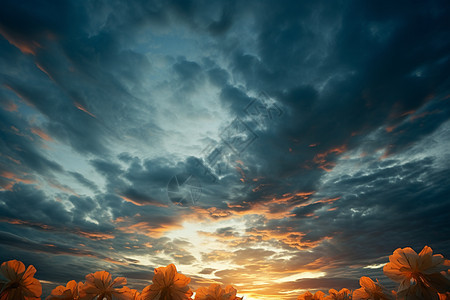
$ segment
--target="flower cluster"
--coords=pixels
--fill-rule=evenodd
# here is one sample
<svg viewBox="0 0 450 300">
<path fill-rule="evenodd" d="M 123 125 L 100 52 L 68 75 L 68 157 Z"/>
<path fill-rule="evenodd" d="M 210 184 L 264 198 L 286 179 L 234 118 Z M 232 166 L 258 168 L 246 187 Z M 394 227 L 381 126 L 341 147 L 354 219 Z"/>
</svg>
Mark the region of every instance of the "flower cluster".
<svg viewBox="0 0 450 300">
<path fill-rule="evenodd" d="M 299 300 L 345 300 L 349 299 L 358 300 L 390 300 L 397 299 L 401 300 L 412 299 L 450 300 L 450 282 L 444 269 L 449 265 L 442 255 L 433 255 L 431 247 L 425 246 L 419 254 L 409 247 L 395 250 L 389 258 L 389 262 L 383 268 L 384 274 L 400 284 L 397 291 L 388 291 L 376 281 L 364 276 L 360 278 L 361 288 L 351 291 L 345 288 L 340 290 L 330 289 L 328 295 L 321 291 L 317 291 L 314 295 L 308 291 L 297 298 Z M 127 280 L 123 277 L 118 277 L 113 280 L 111 274 L 105 271 L 100 271 L 86 275 L 86 282 L 69 281 L 65 286 L 57 286 L 46 299 L 47 300 L 171 300 L 243 300 L 236 296 L 237 290 L 230 285 L 223 288 L 218 284 L 212 284 L 208 287 L 201 287 L 197 289 L 193 298 L 194 293 L 188 285 L 191 279 L 183 274 L 178 273 L 175 265 L 171 264 L 166 267 L 156 268 L 152 284 L 144 288 L 141 293 L 126 286 Z M 0 292 L 0 300 L 36 300 L 41 299 L 42 289 L 41 284 L 34 276 L 36 269 L 30 265 L 26 270 L 22 262 L 14 260 L 2 263 L 0 272 L 7 281 L 3 283 Z"/>
<path fill-rule="evenodd" d="M 32 300 L 37 299 L 41 296 L 42 288 L 40 283 L 34 276 L 36 269 L 31 264 L 25 271 L 25 266 L 22 262 L 15 260 L 10 260 L 12 261 L 4 262 L 1 266 L 1 273 L 8 281 L 3 284 L 0 294 L 0 300 L 14 300 L 19 299 Z"/>
<path fill-rule="evenodd" d="M 309 291 L 299 296 L 297 300 L 344 300 L 348 299 L 359 300 L 417 300 L 421 299 L 432 300 L 450 300 L 450 280 L 445 276 L 446 262 L 443 256 L 439 254 L 435 255 L 430 247 L 426 246 L 422 250 L 418 255 L 411 247 L 403 248 L 399 248 L 394 251 L 393 255 L 389 256 L 389 263 L 386 264 L 383 269 L 384 274 L 392 280 L 399 283 L 397 291 L 388 291 L 376 281 L 364 276 L 360 278 L 360 283 L 361 287 L 352 292 L 345 288 L 338 291 L 331 289 L 328 296 L 319 290 L 313 295 Z"/>
<path fill-rule="evenodd" d="M 113 280 L 110 273 L 104 271 L 100 271 L 86 275 L 86 282 L 69 281 L 66 286 L 57 286 L 45 300 L 92 300 L 96 299 L 101 300 L 105 299 L 110 300 L 192 300 L 193 292 L 189 287 L 190 278 L 182 274 L 178 273 L 176 268 L 172 263 L 166 267 L 160 267 L 155 269 L 155 274 L 152 280 L 152 284 L 144 288 L 141 293 L 126 286 L 127 282 L 126 278 L 122 277 L 118 277 Z M 40 282 L 34 276 L 36 270 L 33 266 L 29 266 L 26 272 L 23 262 L 12 260 L 1 264 L 1 272 L 8 281 L 4 283 L 0 293 L 0 300 L 34 300 L 41 299 L 42 290 Z M 212 284 L 207 288 L 201 287 L 196 292 L 195 300 L 242 300 L 242 298 L 236 296 L 237 290 L 230 285 L 223 288 L 218 284 Z"/>
</svg>

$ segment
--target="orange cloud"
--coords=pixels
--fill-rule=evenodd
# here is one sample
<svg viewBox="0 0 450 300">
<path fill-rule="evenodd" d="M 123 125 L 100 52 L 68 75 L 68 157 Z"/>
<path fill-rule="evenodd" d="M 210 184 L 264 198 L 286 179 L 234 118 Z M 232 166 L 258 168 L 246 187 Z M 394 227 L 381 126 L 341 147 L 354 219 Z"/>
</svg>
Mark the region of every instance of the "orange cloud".
<svg viewBox="0 0 450 300">
<path fill-rule="evenodd" d="M 252 189 L 253 192 L 256 192 L 263 188 L 263 187 L 267 185 L 268 184 L 261 184 L 259 185 L 255 188 Z M 254 179 L 253 181 L 258 181 Z"/>
<path fill-rule="evenodd" d="M 190 211 L 187 211 L 182 217 L 183 220 L 197 220 L 201 221 L 207 219 L 214 221 L 220 221 L 236 217 L 240 217 L 250 215 L 263 215 L 269 220 L 276 220 L 291 217 L 296 215 L 290 212 L 295 208 L 306 206 L 317 203 L 331 204 L 340 199 L 340 197 L 330 198 L 326 198 L 315 200 L 310 198 L 315 194 L 315 191 L 308 191 L 306 192 L 286 193 L 279 197 L 265 197 L 256 202 L 248 202 L 244 201 L 240 203 L 227 203 L 227 208 L 211 207 L 207 208 L 196 206 L 190 207 Z"/>
<path fill-rule="evenodd" d="M 53 141 L 53 139 L 48 135 L 40 129 L 38 128 L 33 127 L 32 129 L 31 127 L 31 132 L 46 141 Z"/>
<path fill-rule="evenodd" d="M 74 232 L 75 233 L 78 235 L 88 238 L 92 240 L 99 240 L 114 239 L 115 237 L 114 235 L 110 234 L 95 232 L 87 232 L 79 230 Z"/>
<path fill-rule="evenodd" d="M 316 192 L 314 191 L 305 192 L 287 193 L 278 198 L 276 197 L 266 197 L 260 201 L 256 202 L 244 202 L 236 204 L 227 203 L 227 208 L 223 208 L 211 207 L 207 208 L 196 206 L 191 207 L 190 212 L 183 215 L 183 219 L 193 219 L 202 220 L 209 219 L 214 221 L 218 221 L 238 216 L 253 215 L 265 215 L 267 218 L 272 220 L 285 218 L 294 215 L 289 213 L 293 208 L 310 204 L 309 198 Z"/>
<path fill-rule="evenodd" d="M 436 114 L 442 112 L 441 110 L 436 110 L 432 111 L 427 111 L 420 114 L 414 115 L 413 114 L 410 118 L 411 123 L 412 122 L 418 119 L 424 118 L 426 116 Z"/>
<path fill-rule="evenodd" d="M 7 89 L 8 89 L 14 93 L 15 93 L 16 96 L 24 102 L 24 103 L 33 108 L 35 108 L 35 105 L 30 101 L 29 101 L 27 97 L 9 85 L 7 84 L 2 85 Z"/>
<path fill-rule="evenodd" d="M 245 182 L 246 177 L 244 172 L 241 167 L 237 166 L 234 168 L 239 172 L 241 176 L 240 180 L 241 182 Z M 237 162 L 239 162 L 238 160 Z"/>
<path fill-rule="evenodd" d="M 226 216 L 233 215 L 249 215 L 258 214 L 267 216 L 270 219 L 279 219 L 288 217 L 294 215 L 288 212 L 295 207 L 302 206 L 316 191 L 309 191 L 307 192 L 287 193 L 283 194 L 281 198 L 273 197 L 267 197 L 262 201 L 250 203 L 251 202 L 244 202 L 240 204 L 232 204 L 228 203 L 227 206 L 232 211 L 223 211 L 224 215 L 229 214 Z"/>
<path fill-rule="evenodd" d="M 390 126 L 385 128 L 386 132 L 390 133 L 391 132 L 397 127 L 394 125 L 392 126 Z"/>
<path fill-rule="evenodd" d="M 4 183 L 0 186 L 5 190 L 10 190 L 10 192 L 15 184 L 20 182 L 26 184 L 33 184 L 37 182 L 33 179 L 29 178 L 23 178 L 24 176 L 26 177 L 30 177 L 29 174 L 25 173 L 21 176 L 9 171 L 3 171 L 0 173 L 0 177 L 7 179 L 7 183 Z"/>
<path fill-rule="evenodd" d="M 328 162 L 324 164 L 319 166 L 318 168 L 319 168 L 327 172 L 331 172 L 332 170 L 336 165 L 336 163 L 332 162 Z"/>
<path fill-rule="evenodd" d="M 337 197 L 333 198 L 326 198 L 315 201 L 312 203 L 320 203 L 331 204 L 340 199 L 342 197 Z"/>
<path fill-rule="evenodd" d="M 231 247 L 246 246 L 252 243 L 256 243 L 260 245 L 263 242 L 268 242 L 272 245 L 278 244 L 279 247 L 286 248 L 285 246 L 293 250 L 306 250 L 314 248 L 324 241 L 332 239 L 332 236 L 327 236 L 315 241 L 308 241 L 304 239 L 306 233 L 293 230 L 292 228 L 286 227 L 288 228 L 258 229 L 254 229 L 243 235 L 226 233 L 208 232 L 199 231 L 198 234 L 211 237 Z"/>
<path fill-rule="evenodd" d="M 401 114 L 400 113 L 400 117 L 402 117 L 412 114 L 416 113 L 415 112 L 415 110 L 409 110 L 411 111 L 407 111 Z"/>
<path fill-rule="evenodd" d="M 41 230 L 50 231 L 57 231 L 68 232 L 80 236 L 93 240 L 99 240 L 112 239 L 116 237 L 111 234 L 99 232 L 89 232 L 77 229 L 64 227 L 55 227 L 42 223 L 34 222 L 25 220 L 6 218 L 1 218 L 0 222 L 6 222 L 10 224 L 17 225 L 22 225 L 27 226 Z"/>
<path fill-rule="evenodd" d="M 265 205 L 274 203 L 279 204 L 285 204 L 290 201 L 291 201 L 305 200 L 310 199 L 308 198 L 316 192 L 312 191 L 310 192 L 299 192 L 294 194 L 290 193 L 283 194 L 283 197 L 281 198 L 274 198 L 271 200 L 267 202 L 265 202 Z"/>
<path fill-rule="evenodd" d="M 17 104 L 12 101 L 7 101 L 3 108 L 4 109 L 7 111 L 12 112 L 14 112 L 18 110 L 18 108 Z"/>
<path fill-rule="evenodd" d="M 80 110 L 95 118 L 98 118 L 95 115 L 90 112 L 83 106 L 79 103 L 78 102 L 74 102 L 75 107 Z"/>
<path fill-rule="evenodd" d="M 294 231 L 290 231 L 286 232 L 279 231 L 275 230 L 257 230 L 248 234 L 259 238 L 263 241 L 273 241 L 282 243 L 290 247 L 290 248 L 294 248 L 298 250 L 302 250 L 311 249 L 317 247 L 322 241 L 332 239 L 332 237 L 324 237 L 314 242 L 304 241 L 303 238 L 306 234 L 306 233 Z"/>
<path fill-rule="evenodd" d="M 53 81 L 55 80 L 53 78 L 49 73 L 42 65 L 37 62 L 35 63 L 37 67 L 37 68 L 43 72 L 45 74 Z"/>
<path fill-rule="evenodd" d="M 4 219 L 0 219 L 0 222 L 6 222 L 10 224 L 17 225 L 24 225 L 32 227 L 35 227 L 44 230 L 48 230 L 52 228 L 51 226 L 41 223 L 26 221 L 24 220 L 16 219 L 2 218 Z"/>
<path fill-rule="evenodd" d="M 195 207 L 191 207 L 193 213 L 185 216 L 186 219 L 192 218 L 196 218 L 201 220 L 207 218 L 215 220 L 227 218 L 233 216 L 233 212 L 229 211 L 229 210 L 217 208 L 215 207 L 205 208 L 194 206 Z"/>
<path fill-rule="evenodd" d="M 128 224 L 125 226 L 116 227 L 116 229 L 125 233 L 133 233 L 142 234 L 154 238 L 158 238 L 163 236 L 165 232 L 183 228 L 178 224 L 151 224 L 145 221 L 134 224 Z"/>
<path fill-rule="evenodd" d="M 308 272 L 303 276 L 311 276 L 311 278 L 317 278 L 318 281 L 322 280 L 324 273 L 315 267 L 321 267 L 327 264 L 326 260 L 319 259 L 315 259 L 308 263 L 308 267 L 288 268 L 292 265 L 288 262 L 284 263 L 277 262 L 272 264 L 265 261 L 257 261 L 246 264 L 236 268 L 216 271 L 215 275 L 220 278 L 221 284 L 232 284 L 238 291 L 238 296 L 244 296 L 245 299 L 256 299 L 261 300 L 274 299 L 280 300 L 296 299 L 300 293 L 301 289 L 298 282 L 293 275 L 300 275 L 304 272 Z M 291 276 L 294 278 L 286 281 L 279 280 Z M 195 285 L 202 282 L 195 280 Z M 236 278 L 239 278 L 239 282 L 236 282 Z"/>
<path fill-rule="evenodd" d="M 139 202 L 136 201 L 128 197 L 127 197 L 120 195 L 121 198 L 125 201 L 133 204 L 137 206 L 143 206 L 150 205 L 160 207 L 168 207 L 168 205 L 162 203 L 146 201 L 145 203 Z"/>
<path fill-rule="evenodd" d="M 21 164 L 20 160 L 15 159 L 10 156 L 6 155 L 4 155 L 0 153 L 0 157 L 4 157 L 9 160 L 19 165 Z"/>
<path fill-rule="evenodd" d="M 11 44 L 17 48 L 24 54 L 30 54 L 34 56 L 36 55 L 36 52 L 38 48 L 42 48 L 42 47 L 38 42 L 31 40 L 22 40 L 9 34 L 9 33 L 0 26 L 0 35 L 1 35 Z"/>
<path fill-rule="evenodd" d="M 327 161 L 327 157 L 331 154 L 337 155 L 341 154 L 347 150 L 347 146 L 345 144 L 338 147 L 330 149 L 322 153 L 319 153 L 314 156 L 313 161 L 315 163 L 319 165 L 318 168 L 322 169 L 327 172 L 329 172 L 334 168 L 336 164 L 333 162 Z"/>
<path fill-rule="evenodd" d="M 392 145 L 388 145 L 385 150 L 383 154 L 379 159 L 379 160 L 383 160 L 387 158 L 391 155 L 391 148 L 394 146 Z"/>
</svg>

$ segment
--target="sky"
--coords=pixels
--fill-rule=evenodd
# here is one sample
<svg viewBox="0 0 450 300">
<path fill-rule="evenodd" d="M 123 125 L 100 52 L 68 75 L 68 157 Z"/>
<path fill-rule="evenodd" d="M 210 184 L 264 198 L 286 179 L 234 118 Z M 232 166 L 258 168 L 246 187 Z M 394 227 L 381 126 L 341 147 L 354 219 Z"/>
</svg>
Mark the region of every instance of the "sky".
<svg viewBox="0 0 450 300">
<path fill-rule="evenodd" d="M 4 0 L 0 7 L 0 261 L 16 259 L 35 266 L 46 296 L 57 285 L 73 279 L 81 282 L 86 274 L 101 270 L 128 278 L 128 286 L 140 289 L 151 283 L 154 268 L 174 263 L 179 271 L 191 277 L 192 289 L 215 282 L 234 285 L 247 300 L 294 299 L 305 290 L 356 289 L 363 274 L 393 287 L 381 269 L 396 248 L 411 247 L 418 252 L 426 245 L 448 258 L 450 254 L 450 52 L 450 8 L 447 1 L 92 1 Z"/>
</svg>

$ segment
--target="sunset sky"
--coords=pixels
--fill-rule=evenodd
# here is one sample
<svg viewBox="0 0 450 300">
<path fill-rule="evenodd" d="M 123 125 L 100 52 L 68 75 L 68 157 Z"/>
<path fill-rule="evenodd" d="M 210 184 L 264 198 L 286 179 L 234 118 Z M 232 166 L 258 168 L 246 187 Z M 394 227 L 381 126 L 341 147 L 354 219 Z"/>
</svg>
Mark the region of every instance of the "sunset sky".
<svg viewBox="0 0 450 300">
<path fill-rule="evenodd" d="M 381 269 L 396 248 L 408 246 L 419 252 L 426 244 L 449 259 L 450 251 L 450 9 L 447 1 L 86 1 L 5 0 L 0 5 L 0 263 L 14 258 L 35 266 L 46 297 L 55 286 L 102 269 L 127 278 L 129 287 L 140 289 L 151 283 L 154 268 L 174 263 L 180 272 L 192 278 L 192 289 L 215 282 L 234 285 L 246 300 L 294 299 L 305 290 L 358 289 L 360 276 L 366 275 L 394 288 Z"/>
</svg>

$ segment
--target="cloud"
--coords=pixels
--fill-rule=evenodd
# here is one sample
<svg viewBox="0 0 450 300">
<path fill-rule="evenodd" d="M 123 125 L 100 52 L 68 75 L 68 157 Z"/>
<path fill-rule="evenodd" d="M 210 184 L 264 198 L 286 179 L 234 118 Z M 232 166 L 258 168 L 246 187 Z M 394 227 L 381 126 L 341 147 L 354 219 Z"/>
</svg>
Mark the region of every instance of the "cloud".
<svg viewBox="0 0 450 300">
<path fill-rule="evenodd" d="M 448 236 L 448 160 L 449 107 L 448 12 L 444 1 L 411 4 L 373 1 L 340 3 L 310 2 L 273 3 L 269 2 L 172 1 L 161 3 L 152 1 L 61 3 L 41 1 L 21 5 L 7 0 L 0 9 L 0 150 L 0 232 L 7 244 L 0 250 L 2 258 L 18 258 L 37 267 L 40 278 L 54 282 L 73 279 L 81 280 L 89 273 L 103 268 L 127 276 L 131 285 L 141 288 L 148 284 L 154 267 L 175 263 L 193 278 L 193 286 L 219 281 L 225 284 L 240 284 L 237 289 L 248 297 L 271 299 L 292 299 L 304 289 L 356 288 L 359 276 L 366 274 L 387 284 L 380 269 L 364 267 L 384 263 L 395 248 L 410 246 L 419 251 L 425 244 L 448 256 L 450 244 L 441 237 Z"/>
<path fill-rule="evenodd" d="M 97 191 L 98 189 L 97 185 L 92 181 L 88 179 L 84 176 L 81 174 L 77 172 L 69 172 L 78 182 L 94 191 Z"/>
</svg>

